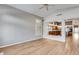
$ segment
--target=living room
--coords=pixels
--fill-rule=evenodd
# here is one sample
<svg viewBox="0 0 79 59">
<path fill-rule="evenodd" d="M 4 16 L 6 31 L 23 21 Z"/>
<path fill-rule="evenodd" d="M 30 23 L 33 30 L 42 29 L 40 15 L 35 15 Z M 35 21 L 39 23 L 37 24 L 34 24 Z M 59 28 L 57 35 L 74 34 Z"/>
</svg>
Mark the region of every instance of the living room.
<svg viewBox="0 0 79 59">
<path fill-rule="evenodd" d="M 79 54 L 78 51 L 79 53 L 79 42 L 78 38 L 79 39 L 78 35 L 79 35 L 79 5 L 77 4 L 78 5 L 72 4 L 1 4 L 0 7 L 0 16 L 1 14 L 0 19 L 1 17 L 0 21 L 0 25 L 1 29 L 0 30 L 1 33 L 0 40 L 1 38 L 0 43 L 1 54 L 6 55 L 56 55 L 54 54 L 59 55 L 57 54 L 61 55 L 66 54 L 64 55 L 71 54 Z M 75 48 L 76 50 L 76 51 L 74 50 Z"/>
</svg>

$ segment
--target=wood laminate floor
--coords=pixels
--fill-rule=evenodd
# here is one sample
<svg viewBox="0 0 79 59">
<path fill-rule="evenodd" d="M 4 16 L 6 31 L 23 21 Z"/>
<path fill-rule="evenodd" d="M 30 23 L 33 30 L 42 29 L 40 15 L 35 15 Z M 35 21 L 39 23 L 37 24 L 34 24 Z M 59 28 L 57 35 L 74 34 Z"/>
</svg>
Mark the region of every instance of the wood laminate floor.
<svg viewBox="0 0 79 59">
<path fill-rule="evenodd" d="M 2 51 L 1 47 L 0 49 L 0 53 Z"/>
<path fill-rule="evenodd" d="M 67 55 L 70 54 L 68 55 L 73 54 L 79 54 L 79 49 L 74 51 L 71 50 L 67 51 L 69 50 L 66 51 L 65 47 L 65 43 L 63 42 L 51 40 L 43 39 L 38 39 L 40 40 L 36 40 L 34 41 L 28 42 L 21 44 L 16 45 L 4 48 L 3 49 L 3 53 L 6 55 Z"/>
</svg>

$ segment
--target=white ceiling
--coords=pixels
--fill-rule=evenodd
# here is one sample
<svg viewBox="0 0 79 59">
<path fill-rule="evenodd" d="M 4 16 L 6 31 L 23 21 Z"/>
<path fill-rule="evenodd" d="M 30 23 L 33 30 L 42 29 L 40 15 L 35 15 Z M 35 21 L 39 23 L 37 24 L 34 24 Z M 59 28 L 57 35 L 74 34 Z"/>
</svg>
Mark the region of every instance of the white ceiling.
<svg viewBox="0 0 79 59">
<path fill-rule="evenodd" d="M 40 4 L 8 4 L 11 6 L 19 9 L 23 11 L 31 13 L 38 16 L 45 17 L 55 13 L 67 11 L 72 10 L 78 8 L 79 8 L 79 5 L 77 4 L 58 4 L 52 5 L 54 4 L 50 5 L 49 4 L 48 11 L 47 11 L 43 9 L 39 9 L 42 8 L 40 7 L 44 5 Z"/>
</svg>

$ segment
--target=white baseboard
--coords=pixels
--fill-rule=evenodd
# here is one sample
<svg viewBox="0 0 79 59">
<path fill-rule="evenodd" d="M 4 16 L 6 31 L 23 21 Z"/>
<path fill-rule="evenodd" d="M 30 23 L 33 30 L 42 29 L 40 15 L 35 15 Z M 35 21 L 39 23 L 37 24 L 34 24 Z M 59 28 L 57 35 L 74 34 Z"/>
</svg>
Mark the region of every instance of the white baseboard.
<svg viewBox="0 0 79 59">
<path fill-rule="evenodd" d="M 24 41 L 14 43 L 2 46 L 0 46 L 0 48 L 2 48 L 14 45 L 24 43 L 26 42 L 36 40 L 41 38 L 35 38 L 33 39 L 32 39 Z M 65 42 L 65 40 L 58 40 L 57 38 L 57 41 L 60 41 Z M 46 36 L 47 39 L 56 40 L 56 39 L 47 38 Z"/>
<path fill-rule="evenodd" d="M 48 39 L 53 40 L 64 42 L 66 41 L 64 40 L 58 39 L 60 40 L 56 39 L 52 39 L 48 38 Z"/>
<path fill-rule="evenodd" d="M 35 40 L 40 39 L 40 38 L 35 39 L 37 38 L 33 39 L 32 39 L 24 41 L 14 43 L 2 46 L 0 46 L 0 48 L 2 48 L 14 45 L 23 43 Z"/>
<path fill-rule="evenodd" d="M 66 41 L 64 39 L 56 38 L 44 37 L 47 39 L 59 41 L 64 42 Z"/>
</svg>

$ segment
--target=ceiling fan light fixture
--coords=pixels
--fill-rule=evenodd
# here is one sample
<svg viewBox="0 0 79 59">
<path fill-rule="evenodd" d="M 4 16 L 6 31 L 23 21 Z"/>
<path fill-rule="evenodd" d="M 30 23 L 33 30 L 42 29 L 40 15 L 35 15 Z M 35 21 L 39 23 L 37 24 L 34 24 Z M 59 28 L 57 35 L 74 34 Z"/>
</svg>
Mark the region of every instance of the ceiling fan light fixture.
<svg viewBox="0 0 79 59">
<path fill-rule="evenodd" d="M 40 9 L 45 9 L 43 10 L 48 11 L 50 5 L 51 6 L 55 6 L 55 5 L 43 4 L 42 8 L 41 6 Z"/>
</svg>

